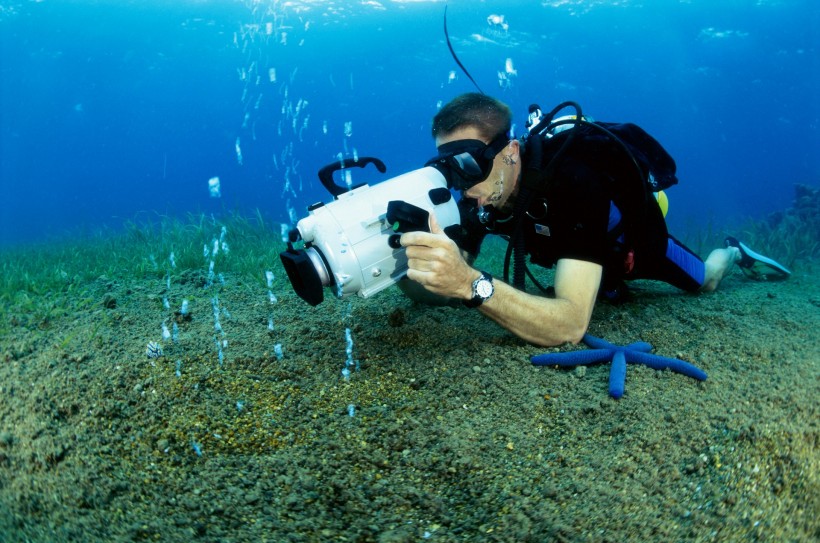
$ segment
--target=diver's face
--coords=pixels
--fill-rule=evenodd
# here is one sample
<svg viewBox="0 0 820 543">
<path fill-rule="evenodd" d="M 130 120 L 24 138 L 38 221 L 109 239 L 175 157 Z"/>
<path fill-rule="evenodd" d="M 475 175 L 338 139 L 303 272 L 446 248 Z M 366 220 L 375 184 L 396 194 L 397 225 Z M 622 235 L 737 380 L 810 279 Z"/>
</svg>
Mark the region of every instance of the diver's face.
<svg viewBox="0 0 820 543">
<path fill-rule="evenodd" d="M 516 193 L 518 176 L 520 172 L 519 155 L 519 142 L 514 139 L 493 158 L 492 168 L 487 178 L 462 192 L 464 197 L 476 200 L 478 206 L 483 207 L 491 206 L 502 211 L 512 211 L 512 196 Z M 480 134 L 479 130 L 474 127 L 464 127 L 446 135 L 441 135 L 437 137 L 435 142 L 437 147 L 450 142 L 468 139 L 479 140 L 489 144 Z"/>
</svg>

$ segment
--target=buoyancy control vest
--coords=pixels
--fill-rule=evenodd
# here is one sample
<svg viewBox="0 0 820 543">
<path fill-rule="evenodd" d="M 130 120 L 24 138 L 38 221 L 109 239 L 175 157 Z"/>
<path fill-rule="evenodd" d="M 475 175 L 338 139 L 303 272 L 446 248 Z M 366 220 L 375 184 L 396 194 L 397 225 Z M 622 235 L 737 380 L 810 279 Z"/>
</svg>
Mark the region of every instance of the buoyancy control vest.
<svg viewBox="0 0 820 543">
<path fill-rule="evenodd" d="M 619 282 L 631 269 L 631 263 L 635 252 L 653 254 L 664 251 L 668 235 L 663 214 L 653 193 L 677 184 L 675 161 L 654 138 L 637 125 L 630 123 L 591 122 L 578 115 L 533 126 L 532 132 L 521 139 L 526 159 L 522 173 L 521 186 L 514 213 L 517 223 L 510 238 L 510 244 L 505 262 L 505 278 L 507 280 L 511 253 L 514 261 L 512 284 L 523 290 L 526 267 L 524 262 L 526 249 L 522 230 L 523 218 L 535 198 L 548 198 L 553 179 L 564 161 L 570 157 L 586 156 L 596 164 L 599 170 L 607 172 L 613 210 L 618 220 L 611 221 L 608 236 L 611 249 L 605 265 L 604 289 Z"/>
</svg>

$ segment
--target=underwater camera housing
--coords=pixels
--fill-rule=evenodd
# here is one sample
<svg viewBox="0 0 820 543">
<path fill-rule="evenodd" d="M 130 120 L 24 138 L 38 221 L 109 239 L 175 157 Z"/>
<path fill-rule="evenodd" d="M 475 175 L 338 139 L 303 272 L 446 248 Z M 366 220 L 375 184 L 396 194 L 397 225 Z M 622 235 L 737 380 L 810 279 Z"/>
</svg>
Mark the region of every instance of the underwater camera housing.
<svg viewBox="0 0 820 543">
<path fill-rule="evenodd" d="M 372 186 L 360 185 L 349 188 L 333 184 L 332 172 L 354 166 L 363 167 L 372 162 L 383 173 L 385 165 L 376 158 L 364 157 L 335 163 L 320 170 L 319 177 L 323 184 L 336 199 L 329 203 L 317 203 L 308 208 L 309 215 L 299 221 L 289 235 L 288 250 L 279 254 L 295 293 L 314 307 L 322 302 L 324 288 L 329 286 L 339 299 L 355 294 L 367 298 L 394 284 L 407 274 L 407 260 L 404 247 L 399 244 L 400 233 L 420 230 L 429 231 L 429 213 L 434 213 L 442 229 L 459 224 L 459 211 L 442 173 L 432 167 L 421 168 L 398 176 Z"/>
</svg>

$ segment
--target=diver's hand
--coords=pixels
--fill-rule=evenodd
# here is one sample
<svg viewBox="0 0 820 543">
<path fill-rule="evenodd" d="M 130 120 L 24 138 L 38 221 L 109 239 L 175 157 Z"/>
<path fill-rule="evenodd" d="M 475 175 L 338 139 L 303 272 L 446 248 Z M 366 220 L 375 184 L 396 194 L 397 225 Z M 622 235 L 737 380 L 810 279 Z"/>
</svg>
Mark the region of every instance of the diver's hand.
<svg viewBox="0 0 820 543">
<path fill-rule="evenodd" d="M 400 239 L 402 246 L 406 247 L 406 254 L 408 258 L 408 278 L 419 283 L 427 290 L 438 295 L 468 300 L 472 298 L 472 282 L 479 277 L 480 273 L 469 266 L 462 256 L 459 247 L 443 231 L 436 219 L 435 215 L 430 213 L 430 233 L 416 231 L 403 234 Z"/>
</svg>

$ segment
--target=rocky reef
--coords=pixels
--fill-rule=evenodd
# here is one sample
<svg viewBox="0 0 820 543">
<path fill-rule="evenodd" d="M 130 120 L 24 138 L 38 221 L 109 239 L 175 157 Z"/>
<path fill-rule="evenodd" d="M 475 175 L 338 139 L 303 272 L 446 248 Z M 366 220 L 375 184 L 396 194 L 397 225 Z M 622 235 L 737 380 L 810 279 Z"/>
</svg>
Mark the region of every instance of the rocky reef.
<svg viewBox="0 0 820 543">
<path fill-rule="evenodd" d="M 820 188 L 815 188 L 805 184 L 795 184 L 795 199 L 792 207 L 784 211 L 779 211 L 770 215 L 769 219 L 769 223 L 772 228 L 778 228 L 782 223 L 795 222 L 802 223 L 805 227 L 816 234 L 820 233 Z"/>
<path fill-rule="evenodd" d="M 795 199 L 791 208 L 773 213 L 765 220 L 750 225 L 746 228 L 745 237 L 752 243 L 779 259 L 788 266 L 794 265 L 795 261 L 817 258 L 820 254 L 820 188 L 798 183 L 795 187 Z"/>
</svg>

